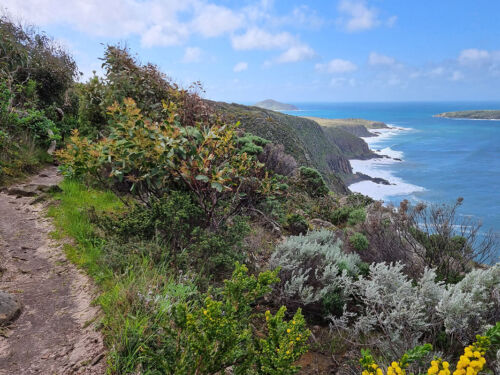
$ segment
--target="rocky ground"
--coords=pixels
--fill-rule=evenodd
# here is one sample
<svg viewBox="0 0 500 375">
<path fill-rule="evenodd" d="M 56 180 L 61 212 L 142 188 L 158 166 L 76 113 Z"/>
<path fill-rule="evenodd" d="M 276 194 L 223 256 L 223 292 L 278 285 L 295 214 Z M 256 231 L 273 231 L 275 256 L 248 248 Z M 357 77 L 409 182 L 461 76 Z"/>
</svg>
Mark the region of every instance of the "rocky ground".
<svg viewBox="0 0 500 375">
<path fill-rule="evenodd" d="M 104 348 L 101 335 L 95 329 L 98 312 L 96 307 L 90 306 L 93 298 L 92 286 L 87 277 L 66 259 L 61 243 L 51 239 L 50 234 L 54 229 L 50 220 L 46 217 L 44 198 L 49 191 L 56 189 L 61 178 L 57 173 L 56 167 L 49 167 L 27 182 L 9 188 L 0 193 L 0 375 L 28 374 L 105 374 Z"/>
</svg>

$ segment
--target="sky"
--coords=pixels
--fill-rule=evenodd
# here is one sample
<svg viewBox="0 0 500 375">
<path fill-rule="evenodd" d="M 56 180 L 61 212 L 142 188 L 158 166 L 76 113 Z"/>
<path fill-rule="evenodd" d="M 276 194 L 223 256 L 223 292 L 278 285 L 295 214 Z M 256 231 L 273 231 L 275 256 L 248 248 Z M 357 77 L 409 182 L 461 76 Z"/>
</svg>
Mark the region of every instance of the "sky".
<svg viewBox="0 0 500 375">
<path fill-rule="evenodd" d="M 500 101 L 500 0 L 364 0 L 294 1 L 251 0 L 247 1 L 211 0 L 0 0 L 1 11 L 17 21 L 37 26 L 69 50 L 77 62 L 84 82 L 95 72 L 102 74 L 100 58 L 107 44 L 127 45 L 142 63 L 152 62 L 181 86 L 188 87 L 191 82 L 202 81 L 206 98 L 231 102 L 250 103 L 269 98 L 287 102 L 412 101 Z"/>
</svg>

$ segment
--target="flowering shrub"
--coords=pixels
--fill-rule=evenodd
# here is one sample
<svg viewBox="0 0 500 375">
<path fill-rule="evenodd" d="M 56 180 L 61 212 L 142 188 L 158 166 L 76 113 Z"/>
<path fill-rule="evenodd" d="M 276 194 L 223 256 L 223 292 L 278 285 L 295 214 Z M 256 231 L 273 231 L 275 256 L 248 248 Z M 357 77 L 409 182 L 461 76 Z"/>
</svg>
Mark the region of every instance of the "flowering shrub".
<svg viewBox="0 0 500 375">
<path fill-rule="evenodd" d="M 399 361 L 392 361 L 390 365 L 387 368 L 386 375 L 406 375 L 406 371 L 412 363 L 421 361 L 432 349 L 432 345 L 428 344 L 416 347 L 404 353 L 404 354 Z M 362 357 L 359 361 L 362 368 L 362 375 L 384 375 L 384 372 L 375 361 L 369 349 L 361 349 Z M 441 375 L 450 375 L 448 374 L 438 374 Z"/>
<path fill-rule="evenodd" d="M 453 375 L 476 375 L 484 369 L 486 364 L 485 354 L 491 349 L 492 339 L 496 339 L 498 334 L 497 330 L 500 326 L 497 322 L 497 328 L 488 331 L 485 336 L 476 335 L 476 342 L 464 348 L 464 353 L 457 362 Z M 421 359 L 433 348 L 429 343 L 415 348 L 405 353 L 399 362 L 392 362 L 385 373 L 388 375 L 406 375 L 406 370 L 411 363 Z M 362 350 L 362 358 L 359 360 L 363 370 L 361 375 L 384 375 L 384 372 L 379 368 L 369 350 Z M 427 375 L 451 375 L 450 363 L 441 358 L 435 357 L 427 371 Z"/>
<path fill-rule="evenodd" d="M 477 337 L 478 341 L 464 349 L 464 354 L 460 358 L 457 364 L 456 369 L 453 373 L 453 375 L 476 375 L 482 370 L 486 363 L 486 359 L 483 357 L 486 353 L 489 348 L 490 343 L 488 337 L 483 337 L 478 335 Z M 449 375 L 449 372 L 445 375 Z"/>
<path fill-rule="evenodd" d="M 268 310 L 265 314 L 267 324 L 268 336 L 258 341 L 258 354 L 256 368 L 261 369 L 257 372 L 261 374 L 278 375 L 286 375 L 296 373 L 299 368 L 291 364 L 299 359 L 301 355 L 307 351 L 307 346 L 306 341 L 309 335 L 309 331 L 305 328 L 306 324 L 300 310 L 294 315 L 293 319 L 287 322 L 283 320 L 286 309 L 283 305 L 274 316 Z"/>
<path fill-rule="evenodd" d="M 444 361 L 440 358 L 431 361 L 431 367 L 428 369 L 427 374 L 430 375 L 450 375 L 449 364 L 449 362 L 445 361 Z"/>
<path fill-rule="evenodd" d="M 255 329 L 262 314 L 253 315 L 252 304 L 271 290 L 270 285 L 277 281 L 277 272 L 263 272 L 257 278 L 248 275 L 246 266 L 237 264 L 231 279 L 225 281 L 221 299 L 208 295 L 200 306 L 195 307 L 185 303 L 178 304 L 172 308 L 172 325 L 165 328 L 166 337 L 162 351 L 165 355 L 164 368 L 165 373 L 180 374 L 213 374 L 220 373 L 231 366 L 234 374 L 246 374 L 250 373 L 272 375 L 285 375 L 297 373 L 298 368 L 292 364 L 308 349 L 307 340 L 310 334 L 306 328 L 306 324 L 301 312 L 297 311 L 289 322 L 284 319 L 286 308 L 282 307 L 274 316 L 269 310 L 264 315 L 266 324 L 258 334 Z"/>
<path fill-rule="evenodd" d="M 137 196 L 145 202 L 150 202 L 151 197 L 161 198 L 173 186 L 182 186 L 193 193 L 202 209 L 211 228 L 216 228 L 230 216 L 234 215 L 245 201 L 257 195 L 267 193 L 272 187 L 261 171 L 261 164 L 245 153 L 241 153 L 237 146 L 235 130 L 239 124 L 229 125 L 216 121 L 212 123 L 200 123 L 196 126 L 184 126 L 179 120 L 178 110 L 175 103 L 164 104 L 163 121 L 155 122 L 145 118 L 136 104 L 132 99 L 124 99 L 123 107 L 116 104 L 109 108 L 111 118 L 109 137 L 94 142 L 80 137 L 78 131 L 74 131 L 66 149 L 58 153 L 66 175 L 75 175 L 90 174 L 111 187 L 126 186 Z M 231 196 L 230 204 L 222 208 L 220 202 Z"/>
</svg>

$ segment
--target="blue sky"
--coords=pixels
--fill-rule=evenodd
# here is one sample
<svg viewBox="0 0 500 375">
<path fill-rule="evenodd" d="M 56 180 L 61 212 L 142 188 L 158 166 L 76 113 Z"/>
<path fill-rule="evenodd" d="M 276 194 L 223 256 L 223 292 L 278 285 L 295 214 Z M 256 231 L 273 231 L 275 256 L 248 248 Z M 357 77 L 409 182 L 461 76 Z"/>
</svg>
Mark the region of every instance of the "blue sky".
<svg viewBox="0 0 500 375">
<path fill-rule="evenodd" d="M 181 0 L 2 0 L 3 9 L 16 20 L 37 25 L 72 52 L 86 79 L 93 70 L 100 71 L 100 58 L 106 44 L 125 43 L 145 62 L 153 62 L 177 82 L 186 87 L 193 81 L 202 81 L 209 99 L 248 103 L 267 98 L 293 102 L 324 101 L 407 101 L 500 100 L 500 1 L 486 0 L 412 0 L 250 1 Z"/>
</svg>

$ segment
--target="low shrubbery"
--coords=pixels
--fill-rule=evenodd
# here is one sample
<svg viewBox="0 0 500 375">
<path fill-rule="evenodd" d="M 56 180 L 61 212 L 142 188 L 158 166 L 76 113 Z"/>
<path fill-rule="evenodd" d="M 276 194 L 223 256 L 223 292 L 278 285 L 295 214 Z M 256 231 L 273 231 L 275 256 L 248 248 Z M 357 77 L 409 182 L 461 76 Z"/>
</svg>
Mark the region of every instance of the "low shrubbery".
<svg viewBox="0 0 500 375">
<path fill-rule="evenodd" d="M 137 197 L 147 204 L 151 201 L 151 197 L 158 199 L 173 188 L 184 189 L 192 193 L 203 213 L 203 219 L 207 222 L 211 229 L 215 230 L 229 218 L 240 212 L 243 205 L 270 191 L 272 186 L 261 173 L 261 165 L 245 153 L 239 153 L 235 131 L 237 125 L 230 125 L 219 122 L 200 124 L 196 127 L 184 126 L 179 121 L 179 114 L 175 103 L 164 104 L 163 122 L 153 122 L 143 116 L 132 99 L 124 99 L 124 106 L 115 105 L 111 110 L 112 116 L 109 136 L 98 141 L 80 137 L 77 131 L 73 133 L 68 147 L 57 154 L 64 164 L 63 169 L 67 176 L 91 175 L 99 180 L 104 185 L 116 190 L 126 187 Z"/>
<path fill-rule="evenodd" d="M 213 231 L 209 230 L 204 220 L 203 211 L 197 204 L 196 200 L 189 192 L 173 191 L 161 199 L 152 201 L 149 206 L 136 204 L 125 213 L 103 216 L 96 216 L 95 221 L 105 231 L 109 237 L 114 237 L 125 247 L 131 242 L 148 241 L 154 245 L 163 248 L 161 258 L 168 261 L 174 269 L 181 270 L 195 269 L 201 275 L 211 275 L 210 277 L 220 279 L 233 267 L 235 261 L 245 261 L 245 252 L 241 245 L 243 239 L 249 229 L 245 219 L 241 217 L 234 217 L 230 223 L 226 223 Z"/>
<path fill-rule="evenodd" d="M 311 197 L 317 197 L 326 195 L 330 191 L 320 173 L 316 170 L 312 168 L 304 167 L 299 167 L 299 183 Z"/>
<path fill-rule="evenodd" d="M 309 232 L 306 236 L 295 236 L 289 237 L 277 247 L 270 260 L 271 267 L 280 267 L 280 282 L 276 288 L 276 296 L 283 303 L 293 308 L 301 307 L 311 316 L 322 319 L 332 312 L 338 312 L 340 305 L 340 311 L 344 301 L 344 284 L 351 278 L 356 277 L 360 272 L 361 261 L 357 255 L 344 253 L 341 248 L 341 241 L 335 238 L 335 234 L 327 230 Z"/>
<path fill-rule="evenodd" d="M 386 375 L 399 375 L 424 368 L 416 364 L 434 354 L 456 359 L 463 347 L 500 318 L 500 265 L 477 270 L 478 263 L 490 261 L 494 245 L 493 237 L 480 235 L 479 226 L 458 219 L 456 212 L 462 201 L 450 206 L 402 205 L 394 212 L 357 193 L 340 198 L 330 191 L 319 171 L 298 164 L 283 146 L 241 131 L 236 123 L 227 123 L 195 92 L 201 87 L 196 83 L 193 90 L 181 90 L 152 64 L 140 65 L 126 48 L 107 46 L 104 61 L 105 75 L 80 85 L 74 82 L 76 68 L 73 59 L 46 37 L 0 18 L 3 57 L 0 61 L 0 180 L 34 170 L 49 157 L 45 151 L 54 141 L 68 146 L 57 154 L 67 178 L 62 184 L 59 205 L 50 208 L 60 232 L 53 234 L 73 236 L 77 243 L 65 247 L 69 258 L 93 275 L 102 292 L 97 301 L 105 314 L 101 324 L 109 350 L 110 373 L 241 374 L 294 374 L 297 360 L 305 352 L 309 335 L 305 319 L 320 324 L 323 338 L 327 320 L 331 322 L 331 342 L 326 346 L 348 358 L 361 347 L 373 350 L 363 354 L 364 375 L 384 375 L 377 362 L 389 364 Z M 477 375 L 487 349 L 482 341 L 465 351 L 453 375 Z M 450 375 L 449 362 L 436 358 L 427 375 Z M 252 271 L 268 267 L 275 270 L 253 275 L 240 262 L 246 261 Z M 284 239 L 270 255 L 283 233 L 295 235 Z M 491 347 L 498 347 L 498 337 L 490 336 Z M 253 241 L 254 250 L 248 257 L 246 246 Z M 112 191 L 106 192 L 87 187 L 81 183 Z M 250 225 L 258 235 L 248 238 Z M 313 226 L 330 230 L 309 231 Z M 324 175 L 332 182 L 340 177 Z M 402 263 L 379 263 L 396 259 Z"/>
<path fill-rule="evenodd" d="M 224 283 L 224 288 L 213 287 L 206 293 L 200 293 L 190 272 L 180 272 L 170 268 L 171 260 L 163 257 L 161 245 L 149 246 L 145 240 L 125 244 L 100 237 L 86 212 L 92 212 L 92 216 L 118 215 L 126 209 L 115 195 L 90 189 L 77 182 L 66 180 L 62 184 L 62 193 L 55 194 L 61 203 L 51 208 L 50 213 L 54 218 L 60 232 L 55 235 L 70 235 L 78 241 L 75 246 L 66 245 L 66 251 L 71 259 L 88 270 L 102 288 L 102 293 L 97 300 L 104 312 L 103 330 L 110 352 L 109 357 L 110 371 L 118 373 L 153 372 L 182 374 L 217 373 L 231 367 L 241 373 L 270 374 L 293 374 L 297 370 L 293 364 L 307 348 L 308 331 L 300 311 L 296 312 L 289 320 L 285 319 L 285 308 L 279 309 L 275 314 L 254 309 L 255 303 L 271 290 L 271 285 L 277 281 L 276 272 L 265 272 L 256 277 L 249 275 L 245 266 L 237 265 L 232 277 Z"/>
<path fill-rule="evenodd" d="M 476 335 L 476 341 L 465 348 L 462 354 L 456 364 L 452 375 L 476 375 L 484 370 L 495 371 L 495 360 L 497 356 L 497 352 L 500 348 L 500 322 L 497 322 L 495 326 L 489 329 L 484 336 Z M 449 366 L 451 361 L 435 356 L 428 366 L 424 360 L 432 349 L 432 345 L 426 344 L 409 350 L 397 361 L 392 361 L 387 368 L 386 375 L 405 375 L 407 372 L 420 374 L 425 373 L 428 375 L 448 375 L 452 374 L 453 367 Z M 361 350 L 362 357 L 359 361 L 362 369 L 362 375 L 384 375 L 384 371 L 379 366 L 369 350 Z"/>
<path fill-rule="evenodd" d="M 342 334 L 351 342 L 353 337 L 357 337 L 359 345 L 376 348 L 386 355 L 398 357 L 411 348 L 423 342 L 429 342 L 439 349 L 444 349 L 453 353 L 461 346 L 472 341 L 476 334 L 485 330 L 488 324 L 495 324 L 500 314 L 500 265 L 483 270 L 475 270 L 465 276 L 459 283 L 447 285 L 436 280 L 436 272 L 428 268 L 421 277 L 414 282 L 403 273 L 403 264 L 371 264 L 368 276 L 353 280 L 351 284 L 345 284 L 345 289 L 350 292 L 355 305 L 347 305 L 342 318 L 332 317 L 332 327 L 335 332 Z"/>
<path fill-rule="evenodd" d="M 365 235 L 357 232 L 349 236 L 349 242 L 353 248 L 359 252 L 363 252 L 364 250 L 368 249 L 369 245 L 369 242 Z"/>
</svg>

